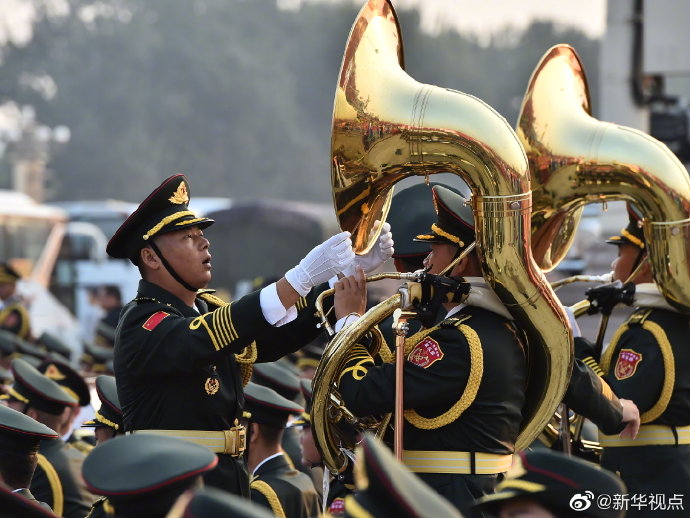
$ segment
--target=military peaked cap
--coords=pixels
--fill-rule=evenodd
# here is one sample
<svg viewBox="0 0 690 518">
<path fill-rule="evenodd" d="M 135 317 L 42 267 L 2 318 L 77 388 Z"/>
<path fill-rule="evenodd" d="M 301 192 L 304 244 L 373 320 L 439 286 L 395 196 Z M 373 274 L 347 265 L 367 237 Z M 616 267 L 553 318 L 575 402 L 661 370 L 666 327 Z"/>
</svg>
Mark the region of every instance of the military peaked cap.
<svg viewBox="0 0 690 518">
<path fill-rule="evenodd" d="M 532 451 L 520 452 L 515 458 L 513 466 L 503 481 L 497 485 L 496 493 L 479 498 L 474 506 L 478 510 L 485 510 L 489 512 L 499 512 L 501 503 L 516 498 L 527 498 L 537 501 L 558 516 L 566 517 L 621 518 L 625 515 L 625 509 L 607 508 L 601 508 L 597 503 L 598 495 L 621 495 L 626 493 L 625 486 L 619 477 L 595 464 L 546 449 L 536 449 Z"/>
<path fill-rule="evenodd" d="M 304 410 L 301 415 L 290 423 L 290 427 L 296 427 L 311 426 L 311 416 L 310 416 L 313 397 L 313 389 L 312 380 L 306 379 L 300 379 L 300 389 L 305 401 Z"/>
<path fill-rule="evenodd" d="M 24 403 L 39 410 L 55 415 L 60 415 L 66 407 L 73 407 L 78 405 L 77 399 L 68 394 L 59 384 L 44 375 L 22 358 L 17 358 L 12 361 L 11 367 L 15 382 L 8 392 L 10 398 Z"/>
<path fill-rule="evenodd" d="M 434 207 L 437 215 L 436 220 L 431 226 L 430 232 L 416 236 L 415 240 L 428 243 L 442 243 L 453 244 L 463 249 L 475 241 L 475 229 L 472 209 L 467 203 L 467 198 L 447 188 L 437 185 L 432 188 Z"/>
<path fill-rule="evenodd" d="M 5 262 L 6 263 L 0 263 L 0 283 L 15 283 L 22 277 L 10 264 Z"/>
<path fill-rule="evenodd" d="M 83 427 L 108 427 L 116 431 L 123 431 L 123 414 L 117 392 L 116 381 L 114 376 L 101 375 L 96 378 L 96 388 L 97 394 L 101 402 L 101 407 L 95 414 L 94 419 L 87 421 L 82 424 Z"/>
<path fill-rule="evenodd" d="M 97 446 L 84 461 L 82 473 L 88 489 L 95 494 L 107 496 L 116 513 L 133 518 L 156 516 L 169 511 L 176 499 L 196 481 L 197 477 L 214 468 L 218 462 L 217 456 L 208 448 L 176 438 L 149 434 L 135 434 L 116 437 Z"/>
<path fill-rule="evenodd" d="M 53 440 L 59 437 L 55 431 L 43 424 L 24 414 L 0 404 L 0 449 L 26 454 L 38 452 L 41 440 Z"/>
<path fill-rule="evenodd" d="M 434 491 L 395 459 L 391 452 L 372 433 L 366 433 L 356 452 L 357 458 L 354 468 L 355 493 L 345 499 L 345 516 L 374 516 L 378 518 L 395 517 L 425 518 L 430 517 L 462 518 L 461 514 L 451 503 Z M 363 509 L 366 513 L 358 512 Z"/>
<path fill-rule="evenodd" d="M 91 400 L 90 391 L 85 381 L 82 376 L 65 362 L 52 359 L 42 361 L 38 368 L 39 372 L 43 373 L 47 378 L 51 379 L 60 385 L 62 389 L 75 399 L 78 400 L 79 406 L 87 406 Z"/>
<path fill-rule="evenodd" d="M 139 251 L 146 245 L 148 240 L 157 235 L 194 226 L 205 228 L 213 223 L 212 219 L 197 216 L 189 210 L 190 192 L 189 183 L 185 175 L 179 174 L 168 178 L 145 199 L 133 213 L 129 216 L 112 237 L 107 246 L 106 251 L 113 258 L 127 258 L 137 265 Z"/>
<path fill-rule="evenodd" d="M 300 414 L 304 411 L 302 407 L 282 396 L 275 391 L 267 387 L 251 382 L 249 382 L 245 388 L 245 409 L 250 412 L 251 416 L 250 420 L 257 423 L 272 426 L 278 428 L 284 428 L 290 415 L 296 414 Z"/>
<path fill-rule="evenodd" d="M 312 343 L 299 349 L 299 355 L 296 361 L 296 365 L 298 369 L 313 368 L 317 367 L 322 357 L 324 351 L 324 347 L 317 343 Z"/>
<path fill-rule="evenodd" d="M 193 494 L 186 494 L 181 497 L 168 514 L 166 518 L 217 518 L 222 517 L 245 518 L 273 518 L 274 515 L 261 506 L 246 499 L 212 487 L 208 487 Z"/>
<path fill-rule="evenodd" d="M 606 243 L 619 245 L 624 244 L 631 244 L 641 249 L 645 249 L 645 239 L 643 229 L 643 217 L 639 209 L 638 209 L 629 203 L 627 204 L 628 222 L 626 228 L 622 229 L 620 235 L 613 236 L 606 240 Z"/>
<path fill-rule="evenodd" d="M 38 339 L 37 342 L 45 348 L 49 353 L 56 353 L 64 357 L 68 360 L 71 358 L 72 351 L 70 347 L 57 337 L 49 332 L 43 332 Z"/>
<path fill-rule="evenodd" d="M 270 363 L 259 363 L 254 365 L 253 372 L 253 381 L 260 385 L 266 386 L 274 390 L 279 394 L 288 399 L 293 400 L 300 394 L 300 382 L 298 377 L 287 368 L 275 362 Z"/>
</svg>

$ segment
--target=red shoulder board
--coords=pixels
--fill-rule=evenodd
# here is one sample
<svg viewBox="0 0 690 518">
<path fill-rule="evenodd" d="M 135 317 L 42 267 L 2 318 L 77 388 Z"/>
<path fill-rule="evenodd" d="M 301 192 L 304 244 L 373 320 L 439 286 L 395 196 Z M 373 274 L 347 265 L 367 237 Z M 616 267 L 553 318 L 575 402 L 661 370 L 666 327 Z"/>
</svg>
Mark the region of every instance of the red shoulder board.
<svg viewBox="0 0 690 518">
<path fill-rule="evenodd" d="M 642 354 L 636 352 L 630 349 L 621 349 L 615 367 L 614 372 L 616 379 L 621 380 L 629 378 L 635 374 L 638 364 L 642 361 L 643 357 Z"/>
<path fill-rule="evenodd" d="M 444 355 L 438 342 L 428 336 L 427 336 L 415 346 L 413 350 L 409 354 L 407 359 L 412 363 L 421 367 L 427 368 L 437 361 L 442 359 Z"/>
<path fill-rule="evenodd" d="M 329 507 L 328 512 L 332 517 L 338 517 L 345 516 L 345 506 L 344 499 L 340 498 L 335 498 Z"/>
<path fill-rule="evenodd" d="M 150 316 L 142 326 L 145 330 L 151 331 L 155 329 L 160 323 L 163 320 L 171 314 L 161 311 L 160 311 Z"/>
</svg>

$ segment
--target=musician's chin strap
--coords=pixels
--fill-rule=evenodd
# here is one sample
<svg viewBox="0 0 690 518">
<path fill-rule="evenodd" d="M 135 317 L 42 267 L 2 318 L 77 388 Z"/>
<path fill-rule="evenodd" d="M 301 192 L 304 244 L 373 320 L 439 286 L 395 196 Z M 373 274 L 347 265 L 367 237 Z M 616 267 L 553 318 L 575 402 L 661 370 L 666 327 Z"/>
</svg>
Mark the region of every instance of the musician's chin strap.
<svg viewBox="0 0 690 518">
<path fill-rule="evenodd" d="M 415 306 L 417 317 L 425 328 L 429 328 L 435 324 L 441 305 L 445 303 L 460 303 L 464 301 L 469 293 L 472 285 L 461 278 L 459 279 L 438 275 L 424 273 L 418 281 L 421 286 L 421 298 Z"/>
<path fill-rule="evenodd" d="M 182 278 L 172 267 L 163 255 L 159 248 L 153 240 L 149 240 L 149 244 L 160 259 L 163 265 L 175 280 L 185 288 L 189 291 L 196 293 L 198 289 L 193 287 L 186 282 Z"/>
</svg>

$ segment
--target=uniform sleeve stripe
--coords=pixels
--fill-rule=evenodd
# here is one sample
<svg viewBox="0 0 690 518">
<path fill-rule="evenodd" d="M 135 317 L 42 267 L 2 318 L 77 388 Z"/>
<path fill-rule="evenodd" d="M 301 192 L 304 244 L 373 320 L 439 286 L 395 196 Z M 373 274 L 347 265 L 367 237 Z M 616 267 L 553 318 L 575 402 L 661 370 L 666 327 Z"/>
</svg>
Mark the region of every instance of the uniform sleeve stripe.
<svg viewBox="0 0 690 518">
<path fill-rule="evenodd" d="M 225 327 L 222 322 L 222 318 L 223 316 L 222 312 L 222 308 L 213 311 L 212 323 L 213 327 L 217 332 L 219 340 L 224 344 L 228 344 L 231 340 L 226 328 Z"/>
<path fill-rule="evenodd" d="M 234 329 L 232 325 L 231 315 L 230 310 L 230 306 L 223 308 L 224 309 L 221 315 L 222 324 L 228 335 L 230 342 L 238 338 L 238 336 Z"/>
</svg>

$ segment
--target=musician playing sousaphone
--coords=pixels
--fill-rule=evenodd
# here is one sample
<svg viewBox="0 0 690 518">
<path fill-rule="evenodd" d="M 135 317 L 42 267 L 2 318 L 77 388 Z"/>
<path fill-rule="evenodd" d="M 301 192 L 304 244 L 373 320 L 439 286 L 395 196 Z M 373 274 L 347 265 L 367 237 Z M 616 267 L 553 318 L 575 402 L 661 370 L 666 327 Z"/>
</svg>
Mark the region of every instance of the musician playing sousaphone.
<svg viewBox="0 0 690 518">
<path fill-rule="evenodd" d="M 404 371 L 405 417 L 403 462 L 426 482 L 470 516 L 465 506 L 479 496 L 492 493 L 496 484 L 510 466 L 522 415 L 526 371 L 522 333 L 504 306 L 482 278 L 477 255 L 472 250 L 450 271 L 449 276 L 467 283 L 470 290 L 466 300 L 443 304 L 445 319 L 407 338 L 405 350 L 407 360 Z M 464 197 L 442 186 L 435 186 L 432 190 L 437 219 L 427 234 L 418 235 L 416 239 L 430 244 L 431 252 L 425 260 L 425 266 L 430 274 L 439 274 L 475 241 L 473 214 Z M 340 392 L 348 409 L 359 417 L 390 412 L 394 407 L 395 377 L 393 364 L 376 366 L 364 343 L 353 349 L 340 379 Z M 574 368 L 565 399 L 593 418 L 610 433 L 621 432 L 627 420 L 632 422 L 627 433 L 633 434 L 639 416 L 631 402 L 620 403 L 608 390 L 609 397 L 601 392 L 606 384 L 587 374 L 588 368 L 579 361 Z M 335 308 L 338 320 L 337 329 L 352 323 L 363 310 L 365 285 L 362 273 L 336 283 Z"/>
<path fill-rule="evenodd" d="M 629 439 L 600 434 L 600 441 L 603 448 L 602 467 L 618 472 L 628 488 L 629 494 L 641 495 L 645 498 L 644 505 L 629 508 L 628 516 L 658 516 L 658 510 L 664 509 L 664 516 L 687 516 L 687 502 L 682 501 L 690 492 L 690 350 L 688 346 L 689 319 L 687 315 L 679 312 L 668 303 L 653 279 L 652 268 L 647 259 L 649 246 L 643 231 L 643 216 L 634 206 L 628 205 L 629 224 L 619 234 L 606 241 L 618 246 L 618 256 L 613 263 L 613 280 L 634 283 L 634 311 L 614 334 L 608 347 L 601 356 L 592 344 L 581 338 L 575 340 L 575 354 L 590 363 L 599 362 L 605 379 L 619 396 L 634 400 L 641 413 L 641 427 L 637 438 Z M 652 497 L 659 503 L 662 498 L 666 507 L 655 506 Z M 602 290 L 612 298 L 616 295 L 609 290 Z M 599 305 L 604 306 L 610 301 L 600 300 Z M 628 285 L 620 288 L 627 291 L 633 286 Z M 674 498 L 676 503 L 671 506 L 668 501 Z"/>
</svg>

